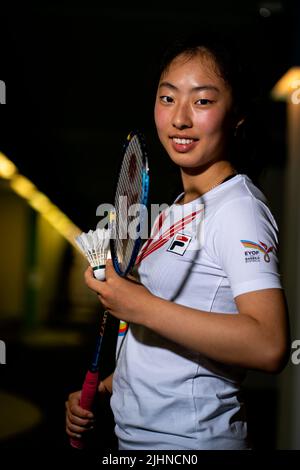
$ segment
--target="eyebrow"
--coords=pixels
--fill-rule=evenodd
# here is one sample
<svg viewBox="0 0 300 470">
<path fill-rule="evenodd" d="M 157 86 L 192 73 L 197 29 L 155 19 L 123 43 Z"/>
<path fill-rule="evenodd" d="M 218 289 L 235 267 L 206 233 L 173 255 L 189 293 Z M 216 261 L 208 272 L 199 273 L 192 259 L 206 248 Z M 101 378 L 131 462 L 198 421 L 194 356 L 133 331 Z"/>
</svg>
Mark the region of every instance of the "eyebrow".
<svg viewBox="0 0 300 470">
<path fill-rule="evenodd" d="M 213 85 L 200 85 L 202 86 L 197 86 L 192 88 L 191 91 L 196 91 L 209 90 L 213 90 L 219 92 L 221 91 L 215 86 Z M 159 84 L 159 88 L 164 87 L 170 88 L 172 90 L 178 91 L 178 88 L 170 82 L 164 81 Z"/>
</svg>

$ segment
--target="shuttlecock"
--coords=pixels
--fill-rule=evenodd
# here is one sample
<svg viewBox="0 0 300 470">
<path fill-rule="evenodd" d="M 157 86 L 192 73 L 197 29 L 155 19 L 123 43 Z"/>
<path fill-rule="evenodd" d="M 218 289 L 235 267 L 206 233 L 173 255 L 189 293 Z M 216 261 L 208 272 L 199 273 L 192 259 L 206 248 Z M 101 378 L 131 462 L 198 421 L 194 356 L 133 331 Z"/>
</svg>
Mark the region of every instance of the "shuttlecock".
<svg viewBox="0 0 300 470">
<path fill-rule="evenodd" d="M 85 256 L 92 267 L 94 272 L 94 276 L 99 280 L 105 280 L 105 264 L 108 257 L 110 257 L 109 245 L 110 235 L 110 230 L 97 228 L 95 231 L 90 230 L 89 232 L 85 233 L 81 233 L 75 240 L 78 246 Z"/>
</svg>

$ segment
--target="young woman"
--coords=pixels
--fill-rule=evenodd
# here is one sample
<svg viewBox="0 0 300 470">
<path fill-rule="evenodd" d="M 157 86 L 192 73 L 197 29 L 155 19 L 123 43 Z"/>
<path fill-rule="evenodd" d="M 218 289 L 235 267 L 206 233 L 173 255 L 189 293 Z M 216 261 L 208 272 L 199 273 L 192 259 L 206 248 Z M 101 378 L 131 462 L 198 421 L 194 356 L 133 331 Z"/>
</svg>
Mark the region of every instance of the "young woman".
<svg viewBox="0 0 300 470">
<path fill-rule="evenodd" d="M 159 139 L 172 161 L 180 168 L 183 190 L 165 216 L 162 226 L 180 220 L 182 213 L 189 216 L 197 206 L 201 237 L 192 223 L 183 224 L 179 233 L 181 244 L 172 238 L 154 249 L 144 252 L 139 267 L 140 284 L 118 276 L 109 260 L 106 269 L 106 282 L 98 282 L 89 267 L 85 274 L 86 284 L 97 293 L 104 307 L 117 318 L 127 321 L 130 325 L 120 351 L 114 374 L 100 384 L 99 393 L 112 393 L 111 404 L 116 425 L 115 430 L 121 449 L 249 449 L 246 420 L 239 390 L 247 368 L 276 373 L 284 367 L 289 347 L 289 331 L 286 307 L 278 270 L 277 249 L 277 227 L 264 196 L 246 175 L 237 173 L 237 162 L 244 157 L 235 150 L 234 138 L 247 118 L 239 65 L 235 64 L 227 50 L 219 46 L 195 43 L 180 45 L 167 55 L 158 83 L 154 115 Z M 70 395 L 67 404 L 67 433 L 71 436 L 80 436 L 90 428 L 93 416 L 79 406 L 80 391 Z"/>
</svg>

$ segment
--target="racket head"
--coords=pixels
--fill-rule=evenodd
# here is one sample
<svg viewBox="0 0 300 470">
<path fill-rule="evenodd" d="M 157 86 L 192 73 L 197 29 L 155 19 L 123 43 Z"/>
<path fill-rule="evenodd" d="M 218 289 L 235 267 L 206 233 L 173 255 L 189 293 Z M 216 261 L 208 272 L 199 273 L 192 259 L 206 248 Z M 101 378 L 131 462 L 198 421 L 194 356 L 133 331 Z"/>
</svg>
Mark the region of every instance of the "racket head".
<svg viewBox="0 0 300 470">
<path fill-rule="evenodd" d="M 145 141 L 143 134 L 138 131 L 132 131 L 127 137 L 123 147 L 122 156 L 115 189 L 115 198 L 114 205 L 115 211 L 112 215 L 111 226 L 111 235 L 110 245 L 111 255 L 114 267 L 117 273 L 122 276 L 126 276 L 133 266 L 140 249 L 142 241 L 142 236 L 147 218 L 147 207 L 149 191 L 149 172 L 148 159 Z"/>
</svg>

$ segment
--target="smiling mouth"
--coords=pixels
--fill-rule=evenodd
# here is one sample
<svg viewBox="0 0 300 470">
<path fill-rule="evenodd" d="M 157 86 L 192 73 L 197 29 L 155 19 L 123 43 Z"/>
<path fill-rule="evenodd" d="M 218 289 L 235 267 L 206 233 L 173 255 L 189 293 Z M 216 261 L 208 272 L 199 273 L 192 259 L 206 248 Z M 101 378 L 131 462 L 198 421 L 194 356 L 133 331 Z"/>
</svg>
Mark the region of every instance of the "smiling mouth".
<svg viewBox="0 0 300 470">
<path fill-rule="evenodd" d="M 194 139 L 180 139 L 177 137 L 173 137 L 172 139 L 175 144 L 180 144 L 185 145 L 190 144 L 195 141 L 192 140 Z"/>
<path fill-rule="evenodd" d="M 188 137 L 170 137 L 172 141 L 173 142 L 178 145 L 189 145 L 193 143 L 198 141 L 200 139 L 192 139 Z"/>
<path fill-rule="evenodd" d="M 172 141 L 177 144 L 183 145 L 187 145 L 197 141 L 198 139 L 185 138 L 171 137 Z"/>
</svg>

